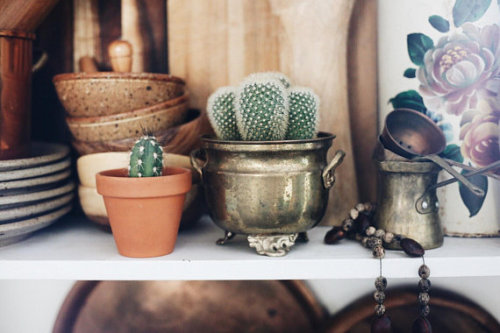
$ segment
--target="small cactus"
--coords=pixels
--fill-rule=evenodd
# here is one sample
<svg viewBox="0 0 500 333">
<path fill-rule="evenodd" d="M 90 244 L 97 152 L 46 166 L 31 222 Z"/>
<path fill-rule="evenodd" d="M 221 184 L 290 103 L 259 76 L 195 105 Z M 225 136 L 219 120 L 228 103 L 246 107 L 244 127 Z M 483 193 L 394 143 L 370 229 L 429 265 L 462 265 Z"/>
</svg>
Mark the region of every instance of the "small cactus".
<svg viewBox="0 0 500 333">
<path fill-rule="evenodd" d="M 289 90 L 289 101 L 290 105 L 289 122 L 286 139 L 291 140 L 306 139 L 310 139 L 314 138 L 317 132 L 319 113 L 319 97 L 309 88 L 294 87 Z"/>
<path fill-rule="evenodd" d="M 163 161 L 163 151 L 161 146 L 157 141 L 155 137 L 150 135 L 146 135 L 137 140 L 130 154 L 129 177 L 153 177 L 162 175 Z"/>
<path fill-rule="evenodd" d="M 237 91 L 236 102 L 236 116 L 238 129 L 243 140 L 250 141 L 284 140 L 288 125 L 289 110 L 288 103 L 288 96 L 285 86 L 278 80 L 274 79 L 256 78 L 257 79 L 249 78 L 242 83 Z"/>
<path fill-rule="evenodd" d="M 207 112 L 209 120 L 214 131 L 218 138 L 224 140 L 241 140 L 241 138 L 237 128 L 234 102 L 236 89 L 232 87 L 223 87 L 216 90 L 209 98 L 207 104 Z"/>
<path fill-rule="evenodd" d="M 282 73 L 278 72 L 270 71 L 266 72 L 260 72 L 251 74 L 244 80 L 255 80 L 260 79 L 269 80 L 276 79 L 280 81 L 284 86 L 284 87 L 288 89 L 291 85 L 289 78 Z"/>
</svg>

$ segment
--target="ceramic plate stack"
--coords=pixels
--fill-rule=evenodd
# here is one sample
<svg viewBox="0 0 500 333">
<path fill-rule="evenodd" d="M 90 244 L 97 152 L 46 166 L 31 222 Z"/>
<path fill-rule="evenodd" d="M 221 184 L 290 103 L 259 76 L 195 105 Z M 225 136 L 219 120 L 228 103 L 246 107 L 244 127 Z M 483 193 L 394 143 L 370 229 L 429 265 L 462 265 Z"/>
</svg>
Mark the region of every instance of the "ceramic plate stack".
<svg viewBox="0 0 500 333">
<path fill-rule="evenodd" d="M 75 186 L 71 179 L 71 160 L 69 154 L 69 149 L 66 145 L 47 143 L 40 143 L 34 142 L 31 148 L 31 156 L 27 158 L 0 161 L 0 247 L 16 242 L 25 238 L 35 231 L 46 227 L 71 210 Z"/>
</svg>

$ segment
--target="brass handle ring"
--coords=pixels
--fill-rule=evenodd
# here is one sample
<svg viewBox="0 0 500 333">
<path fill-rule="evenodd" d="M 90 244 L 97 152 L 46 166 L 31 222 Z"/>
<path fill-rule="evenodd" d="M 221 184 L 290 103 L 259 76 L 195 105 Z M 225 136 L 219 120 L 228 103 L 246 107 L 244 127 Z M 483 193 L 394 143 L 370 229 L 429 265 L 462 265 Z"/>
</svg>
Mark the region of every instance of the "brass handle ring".
<svg viewBox="0 0 500 333">
<path fill-rule="evenodd" d="M 342 163 L 345 156 L 346 155 L 344 151 L 340 150 L 338 150 L 326 168 L 324 169 L 322 174 L 323 182 L 324 187 L 328 189 L 332 187 L 335 183 L 335 171 L 338 166 Z"/>
</svg>

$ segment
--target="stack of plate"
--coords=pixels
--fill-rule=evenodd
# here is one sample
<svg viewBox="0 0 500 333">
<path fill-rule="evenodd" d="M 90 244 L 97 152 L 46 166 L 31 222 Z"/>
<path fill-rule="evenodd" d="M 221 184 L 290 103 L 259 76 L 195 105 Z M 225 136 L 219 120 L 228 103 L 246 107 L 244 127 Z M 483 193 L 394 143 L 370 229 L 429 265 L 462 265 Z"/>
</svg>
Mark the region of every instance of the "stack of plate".
<svg viewBox="0 0 500 333">
<path fill-rule="evenodd" d="M 65 145 L 33 142 L 31 149 L 31 156 L 27 158 L 0 161 L 0 246 L 11 244 L 25 238 L 35 231 L 49 225 L 71 210 L 75 186 L 71 178 L 69 148 Z"/>
</svg>

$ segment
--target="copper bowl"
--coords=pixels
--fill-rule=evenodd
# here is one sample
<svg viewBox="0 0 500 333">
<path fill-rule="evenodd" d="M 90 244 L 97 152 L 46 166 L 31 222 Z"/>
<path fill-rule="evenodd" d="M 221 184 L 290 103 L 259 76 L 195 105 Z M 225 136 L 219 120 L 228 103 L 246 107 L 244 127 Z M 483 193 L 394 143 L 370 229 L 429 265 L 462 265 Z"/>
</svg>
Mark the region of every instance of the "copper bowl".
<svg viewBox="0 0 500 333">
<path fill-rule="evenodd" d="M 164 151 L 169 153 L 184 154 L 188 154 L 194 149 L 200 146 L 200 136 L 207 134 L 212 134 L 212 130 L 206 118 L 206 115 L 196 110 L 188 110 L 185 122 L 180 125 L 157 131 L 152 133 L 157 137 L 160 144 L 164 147 Z M 75 140 L 71 143 L 80 155 L 84 155 L 101 152 L 122 151 L 130 151 L 136 140 L 136 136 L 117 140 L 106 140 L 91 142 Z"/>
<path fill-rule="evenodd" d="M 99 72 L 95 73 L 68 73 L 56 75 L 53 80 L 59 98 L 69 117 L 90 117 L 111 115 L 147 107 L 181 96 L 185 91 L 185 82 L 180 78 L 165 74 Z"/>
</svg>

